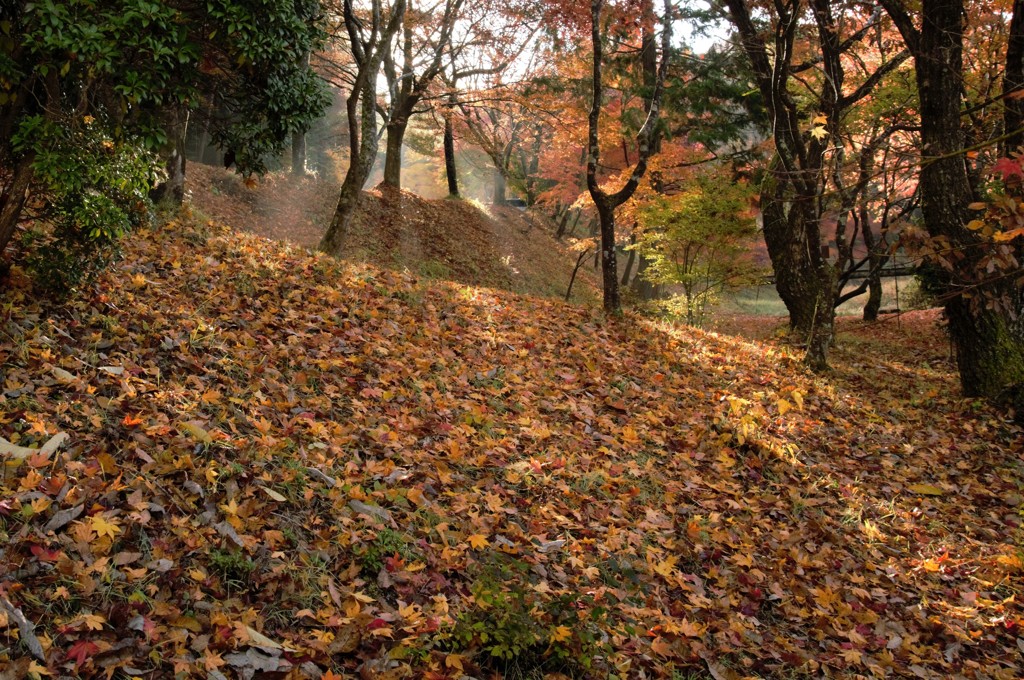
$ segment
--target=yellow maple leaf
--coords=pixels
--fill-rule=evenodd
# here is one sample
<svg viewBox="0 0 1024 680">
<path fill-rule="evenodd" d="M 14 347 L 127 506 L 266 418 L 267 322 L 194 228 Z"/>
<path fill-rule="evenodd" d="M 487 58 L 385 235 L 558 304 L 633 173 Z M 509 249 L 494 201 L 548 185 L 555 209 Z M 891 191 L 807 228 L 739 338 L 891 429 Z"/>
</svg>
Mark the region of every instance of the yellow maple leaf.
<svg viewBox="0 0 1024 680">
<path fill-rule="evenodd" d="M 99 538 L 105 535 L 113 539 L 123 530 L 113 521 L 109 521 L 101 515 L 95 515 L 90 518 L 90 527 L 96 534 Z"/>
<path fill-rule="evenodd" d="M 472 548 L 479 550 L 484 548 L 491 544 L 485 535 L 479 534 L 475 534 L 468 537 L 468 541 Z"/>
<path fill-rule="evenodd" d="M 82 617 L 87 629 L 95 631 L 102 630 L 107 620 L 103 615 L 97 614 L 86 614 Z"/>
<path fill-rule="evenodd" d="M 659 574 L 667 578 L 671 576 L 676 564 L 678 561 L 678 557 L 673 555 L 668 557 L 664 560 L 652 566 L 652 570 L 657 574 Z"/>
<path fill-rule="evenodd" d="M 549 640 L 554 643 L 558 643 L 563 642 L 571 638 L 572 632 L 569 627 L 562 625 L 552 629 L 549 635 Z"/>
<path fill-rule="evenodd" d="M 41 664 L 34 660 L 29 663 L 28 671 L 31 675 L 40 676 L 46 675 L 47 676 L 52 676 L 53 674 L 46 666 Z"/>
<path fill-rule="evenodd" d="M 862 654 L 859 650 L 855 649 L 846 649 L 842 654 L 843 658 L 849 663 L 853 664 L 857 664 L 861 663 L 862 659 Z"/>
</svg>

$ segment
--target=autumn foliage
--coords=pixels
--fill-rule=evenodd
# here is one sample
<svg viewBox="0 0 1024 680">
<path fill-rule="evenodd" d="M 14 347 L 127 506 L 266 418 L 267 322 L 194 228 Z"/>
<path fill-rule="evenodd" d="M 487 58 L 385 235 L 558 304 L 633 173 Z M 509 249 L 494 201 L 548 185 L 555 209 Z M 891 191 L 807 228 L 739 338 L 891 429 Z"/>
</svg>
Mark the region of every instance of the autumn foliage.
<svg viewBox="0 0 1024 680">
<path fill-rule="evenodd" d="M 788 349 L 629 319 L 609 320 L 592 310 L 357 266 L 185 220 L 139 236 L 91 294 L 60 309 L 40 307 L 17 272 L 2 314 L 0 435 L 15 445 L 36 447 L 64 431 L 64 448 L 8 461 L 0 487 L 0 613 L 5 677 L 355 677 L 620 677 L 1019 677 L 1022 673 L 1022 430 L 986 406 L 949 397 L 956 387 L 931 315 L 868 328 L 837 353 L 838 372 L 829 379 L 808 375 Z"/>
</svg>

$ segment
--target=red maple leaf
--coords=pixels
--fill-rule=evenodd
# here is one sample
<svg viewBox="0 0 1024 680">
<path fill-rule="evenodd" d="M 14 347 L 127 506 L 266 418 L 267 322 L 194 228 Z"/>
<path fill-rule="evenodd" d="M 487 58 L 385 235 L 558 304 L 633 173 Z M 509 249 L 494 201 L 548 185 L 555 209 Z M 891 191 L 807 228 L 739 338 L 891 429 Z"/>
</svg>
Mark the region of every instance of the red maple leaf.
<svg viewBox="0 0 1024 680">
<path fill-rule="evenodd" d="M 95 654 L 100 650 L 97 644 L 87 640 L 78 640 L 67 650 L 67 659 L 71 660 L 75 662 L 76 667 L 80 667 Z"/>
<path fill-rule="evenodd" d="M 992 175 L 998 174 L 1004 182 L 1008 182 L 1011 178 L 1015 177 L 1024 182 L 1024 173 L 1019 160 L 1008 158 L 1000 158 L 993 166 L 991 170 Z"/>
</svg>

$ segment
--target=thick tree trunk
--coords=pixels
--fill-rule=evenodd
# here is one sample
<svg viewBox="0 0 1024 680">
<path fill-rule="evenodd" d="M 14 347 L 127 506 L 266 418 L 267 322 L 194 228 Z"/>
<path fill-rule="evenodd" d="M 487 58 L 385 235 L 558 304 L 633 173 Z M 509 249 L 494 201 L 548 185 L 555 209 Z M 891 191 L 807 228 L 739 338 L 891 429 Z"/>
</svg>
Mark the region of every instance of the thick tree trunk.
<svg viewBox="0 0 1024 680">
<path fill-rule="evenodd" d="M 321 251 L 334 255 L 341 255 L 353 215 L 358 205 L 360 195 L 370 174 L 377 156 L 378 147 L 375 102 L 371 85 L 363 84 L 362 95 L 358 97 L 354 92 L 349 98 L 347 107 L 350 112 L 358 107 L 352 100 L 362 99 L 362 112 L 358 127 L 355 118 L 349 117 L 349 127 L 358 131 L 350 136 L 350 143 L 355 143 L 356 152 L 351 158 L 333 218 L 318 247 Z"/>
<path fill-rule="evenodd" d="M 402 149 L 404 141 L 404 137 L 407 127 L 407 119 L 402 118 L 391 121 L 387 126 L 387 137 L 383 186 L 395 189 L 401 189 L 402 155 Z"/>
<path fill-rule="evenodd" d="M 337 206 L 331 222 L 319 245 L 319 250 L 330 254 L 337 255 L 341 253 L 344 247 L 352 217 L 358 205 L 359 198 L 370 171 L 362 172 L 350 168 L 342 185 Z"/>
<path fill-rule="evenodd" d="M 763 233 L 774 273 L 776 290 L 789 312 L 790 328 L 805 338 L 809 337 L 816 315 L 815 308 L 818 301 L 817 278 L 813 275 L 816 267 L 811 258 L 812 251 L 820 258 L 820 244 L 808 242 L 806 232 L 799 223 L 795 229 L 793 223 L 802 219 L 794 212 L 799 210 L 799 202 L 794 201 L 787 190 L 785 180 L 780 178 L 781 164 L 776 156 L 770 166 L 762 186 L 760 203 L 763 219 Z"/>
<path fill-rule="evenodd" d="M 792 188 L 783 175 L 782 165 L 777 155 L 770 166 L 762 187 L 761 204 L 764 237 L 774 272 L 776 289 L 788 310 L 791 328 L 799 340 L 807 343 L 805 362 L 812 370 L 821 371 L 827 368 L 828 351 L 834 336 L 834 308 L 837 295 L 837 269 L 822 257 L 819 230 L 819 218 L 813 208 L 813 201 L 806 197 L 792 195 Z"/>
<path fill-rule="evenodd" d="M 21 158 L 14 169 L 11 179 L 0 195 L 0 258 L 13 237 L 26 200 L 27 195 L 34 173 L 33 166 L 34 156 L 30 154 Z"/>
<path fill-rule="evenodd" d="M 963 0 L 924 0 L 920 48 L 915 55 L 921 115 L 922 165 L 920 175 L 923 214 L 926 227 L 932 236 L 945 236 L 967 255 L 957 266 L 971 268 L 976 264 L 977 239 L 965 226 L 970 218 L 969 204 L 974 200 L 963 148 L 963 132 L 961 127 L 962 29 Z M 967 396 L 998 397 L 1007 388 L 1024 382 L 1024 330 L 1019 319 L 1015 321 L 964 298 L 956 288 L 956 276 L 954 272 L 946 308 L 951 336 L 956 349 L 962 389 Z M 1020 311 L 1020 292 L 1011 286 L 1000 286 L 990 292 L 1008 296 Z"/>
<path fill-rule="evenodd" d="M 454 197 L 459 197 L 459 189 L 455 154 L 454 133 L 454 129 L 451 110 L 446 112 L 444 120 L 444 137 L 443 141 L 444 151 L 445 167 L 449 196 Z"/>
<path fill-rule="evenodd" d="M 636 275 L 633 277 L 631 289 L 638 300 L 649 301 L 657 299 L 662 296 L 662 291 L 661 286 L 650 281 L 644 274 L 651 265 L 651 260 L 642 254 L 640 254 Z"/>
<path fill-rule="evenodd" d="M 1006 61 L 1003 82 L 1003 93 L 1006 94 L 1024 89 L 1024 0 L 1013 0 L 1013 10 L 1007 42 Z M 1003 150 L 1002 155 L 1006 156 L 1024 144 L 1024 99 L 1016 97 L 1007 97 L 1003 100 L 1004 110 L 1004 131 L 1006 136 L 1003 142 Z"/>
<path fill-rule="evenodd" d="M 150 199 L 156 204 L 163 204 L 173 207 L 180 207 L 184 198 L 186 170 L 186 140 L 189 112 L 185 106 L 170 106 L 164 111 L 162 123 L 168 139 L 162 151 L 164 167 L 167 177 L 149 192 Z"/>
<path fill-rule="evenodd" d="M 501 171 L 496 169 L 494 173 L 494 184 L 492 201 L 494 205 L 505 205 L 507 202 L 506 192 L 507 186 L 507 182 L 505 176 Z"/>
<path fill-rule="evenodd" d="M 881 307 L 882 293 L 882 287 L 880 274 L 876 271 L 869 272 L 868 289 L 868 297 L 863 308 L 863 312 L 862 317 L 864 321 L 876 321 Z"/>
<path fill-rule="evenodd" d="M 305 177 L 307 173 L 306 166 L 307 149 L 306 146 L 306 136 L 304 132 L 295 131 L 292 135 L 292 147 L 291 151 L 292 163 L 291 172 L 293 176 L 300 177 Z"/>
</svg>

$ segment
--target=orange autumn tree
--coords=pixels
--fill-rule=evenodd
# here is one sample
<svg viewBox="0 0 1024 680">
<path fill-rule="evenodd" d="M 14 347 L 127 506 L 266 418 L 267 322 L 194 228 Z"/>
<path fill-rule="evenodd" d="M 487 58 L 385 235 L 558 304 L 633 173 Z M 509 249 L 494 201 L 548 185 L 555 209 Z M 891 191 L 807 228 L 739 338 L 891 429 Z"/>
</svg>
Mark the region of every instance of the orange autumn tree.
<svg viewBox="0 0 1024 680">
<path fill-rule="evenodd" d="M 586 175 L 588 191 L 594 203 L 599 218 L 602 272 L 603 306 L 607 314 L 622 314 L 617 263 L 615 211 L 634 194 L 647 169 L 651 154 L 655 151 L 660 132 L 659 121 L 671 43 L 672 4 L 665 0 L 661 24 L 661 45 L 653 76 L 653 87 L 644 102 L 646 118 L 636 137 L 637 159 L 624 183 L 616 190 L 609 189 L 600 167 L 601 146 L 600 123 L 605 91 L 604 73 L 605 43 L 608 39 L 608 27 L 603 16 L 604 0 L 591 0 L 592 80 L 592 97 L 588 122 L 587 166 Z M 653 48 L 655 17 L 651 0 L 641 2 L 640 23 L 640 56 Z M 642 66 L 649 75 L 651 64 L 649 60 Z"/>
</svg>

